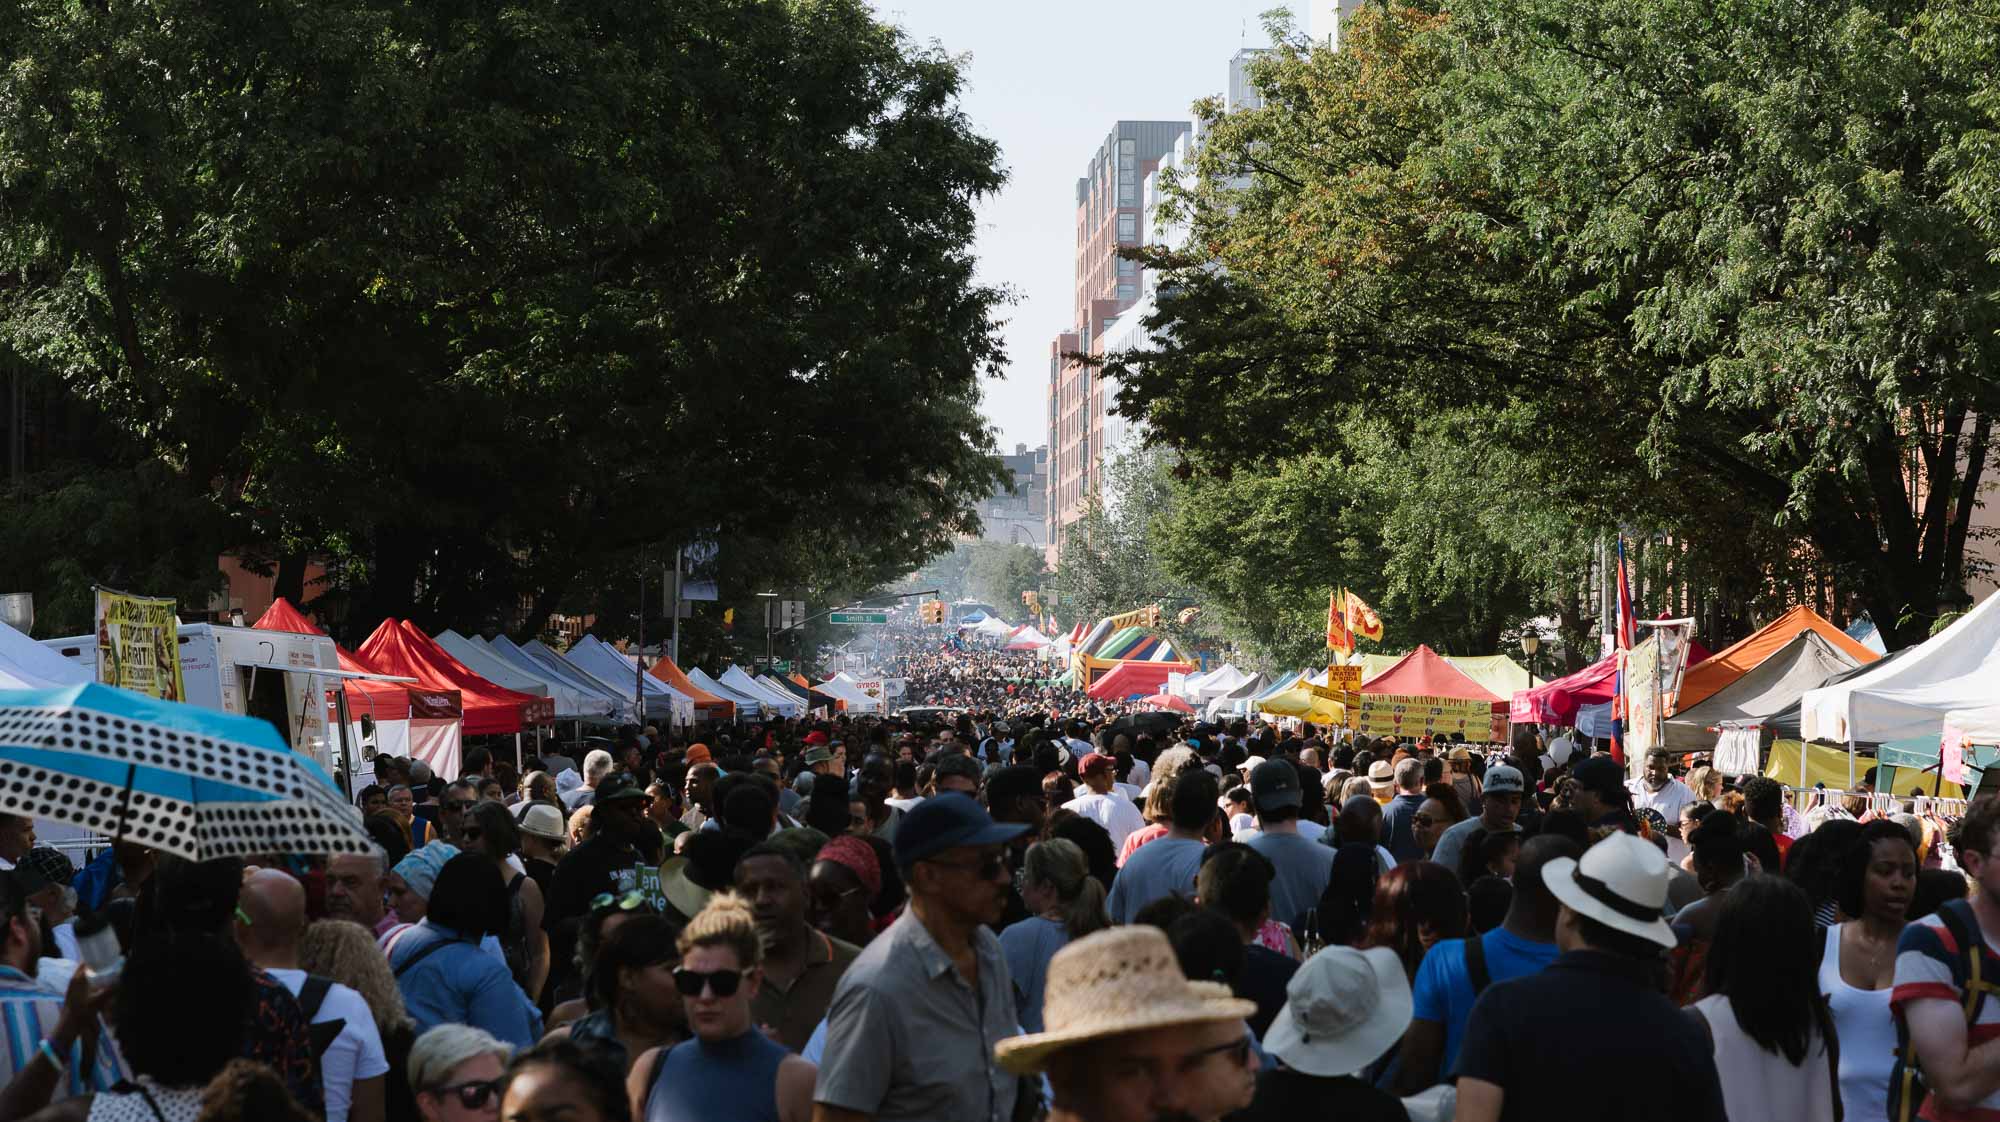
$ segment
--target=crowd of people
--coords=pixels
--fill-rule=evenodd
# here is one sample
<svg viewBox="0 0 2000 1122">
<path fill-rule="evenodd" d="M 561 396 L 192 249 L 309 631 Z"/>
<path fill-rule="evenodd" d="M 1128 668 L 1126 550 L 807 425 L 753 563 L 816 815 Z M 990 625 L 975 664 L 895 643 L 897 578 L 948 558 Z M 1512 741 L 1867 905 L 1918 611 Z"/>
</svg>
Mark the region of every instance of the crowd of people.
<svg viewBox="0 0 2000 1122">
<path fill-rule="evenodd" d="M 914 701 L 968 704 L 916 720 L 828 715 L 667 735 L 652 727 L 510 763 L 472 746 L 449 780 L 419 761 L 382 757 L 356 802 L 377 851 L 322 860 L 296 854 L 191 862 L 122 843 L 78 869 L 18 819 L 0 820 L 1 1119 L 674 1122 L 909 1120 L 1127 1122 L 1308 1119 L 1863 1119 L 1921 1107 L 1941 1121 L 2000 1112 L 2000 1005 L 1981 996 L 2000 975 L 2000 803 L 1977 803 L 1944 831 L 1851 800 L 1800 813 L 1774 781 L 1718 775 L 1702 759 L 1652 753 L 1636 778 L 1598 746 L 1520 729 L 1505 746 L 1238 722 L 1134 725 L 1011 674 L 1015 656 L 948 647 L 900 656 Z"/>
</svg>

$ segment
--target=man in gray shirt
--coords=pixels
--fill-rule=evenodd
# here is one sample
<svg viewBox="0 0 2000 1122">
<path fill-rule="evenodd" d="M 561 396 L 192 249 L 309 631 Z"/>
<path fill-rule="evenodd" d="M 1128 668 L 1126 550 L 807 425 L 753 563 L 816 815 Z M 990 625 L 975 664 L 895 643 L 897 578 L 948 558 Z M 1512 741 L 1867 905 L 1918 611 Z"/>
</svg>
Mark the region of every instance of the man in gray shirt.
<svg viewBox="0 0 2000 1122">
<path fill-rule="evenodd" d="M 1519 829 L 1516 822 L 1524 797 L 1525 783 L 1521 772 L 1512 766 L 1498 765 L 1488 769 L 1483 780 L 1481 815 L 1452 824 L 1440 837 L 1431 859 L 1456 873 L 1462 857 L 1463 846 L 1474 830 L 1483 828 L 1490 832 L 1511 832 Z"/>
<path fill-rule="evenodd" d="M 1012 983 L 996 936 L 985 926 L 997 922 L 1007 901 L 1012 878 L 1002 846 L 1026 829 L 1025 825 L 995 823 L 978 803 L 964 794 L 944 793 L 920 803 L 903 818 L 892 849 L 911 896 L 905 913 L 856 957 L 836 988 L 827 1017 L 827 1043 L 816 1082 L 814 1122 L 1009 1122 L 1020 1083 L 990 1062 L 996 1042 L 1019 1032 Z"/>
<path fill-rule="evenodd" d="M 1289 760 L 1280 758 L 1260 763 L 1251 774 L 1251 790 L 1260 832 L 1246 844 L 1269 860 L 1277 873 L 1270 887 L 1270 917 L 1300 931 L 1303 917 L 1316 906 L 1330 878 L 1335 851 L 1298 832 L 1298 822 L 1303 795 L 1298 773 Z"/>
<path fill-rule="evenodd" d="M 1200 867 L 1209 827 L 1218 818 L 1218 782 L 1205 768 L 1182 771 L 1174 780 L 1169 833 L 1137 847 L 1117 874 L 1106 906 L 1114 924 L 1131 924 L 1139 911 L 1152 902 L 1175 892 L 1192 897 L 1195 877 Z"/>
</svg>

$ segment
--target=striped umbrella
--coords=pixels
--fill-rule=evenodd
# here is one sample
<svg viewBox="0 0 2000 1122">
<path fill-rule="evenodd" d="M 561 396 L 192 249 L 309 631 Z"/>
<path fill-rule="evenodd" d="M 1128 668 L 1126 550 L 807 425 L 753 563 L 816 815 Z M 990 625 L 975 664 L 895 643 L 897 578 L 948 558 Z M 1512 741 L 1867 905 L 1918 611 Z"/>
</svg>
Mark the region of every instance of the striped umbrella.
<svg viewBox="0 0 2000 1122">
<path fill-rule="evenodd" d="M 56 689 L 0 691 L 0 813 L 37 817 L 116 837 L 191 859 L 278 853 L 303 854 L 373 853 L 359 813 L 313 760 L 290 750 L 276 729 L 264 720 L 227 714 L 93 683 Z"/>
</svg>

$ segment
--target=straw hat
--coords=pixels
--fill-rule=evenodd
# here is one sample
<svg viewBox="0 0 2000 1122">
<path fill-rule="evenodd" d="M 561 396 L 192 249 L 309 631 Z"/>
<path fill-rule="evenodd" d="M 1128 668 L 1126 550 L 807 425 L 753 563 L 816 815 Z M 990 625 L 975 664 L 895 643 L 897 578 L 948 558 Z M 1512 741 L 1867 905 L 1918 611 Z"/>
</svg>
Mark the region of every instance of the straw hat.
<svg viewBox="0 0 2000 1122">
<path fill-rule="evenodd" d="M 1003 1039 L 995 1048 L 996 1060 L 1007 1070 L 1019 1075 L 1040 1071 L 1052 1054 L 1080 1043 L 1144 1030 L 1217 1021 L 1243 1020 L 1255 1014 L 1255 1003 L 1233 997 L 1225 985 L 1185 980 L 1166 936 L 1156 927 L 1135 925 L 1110 928 L 1070 943 L 1055 954 L 1049 964 L 1043 1008 L 1045 1032 Z"/>
<path fill-rule="evenodd" d="M 1551 860 L 1541 869 L 1544 882 L 1559 902 L 1574 911 L 1614 929 L 1673 949 L 1679 940 L 1662 917 L 1671 877 L 1664 853 L 1654 845 L 1628 833 L 1612 833 L 1586 851 L 1580 861 L 1564 857 Z"/>
</svg>

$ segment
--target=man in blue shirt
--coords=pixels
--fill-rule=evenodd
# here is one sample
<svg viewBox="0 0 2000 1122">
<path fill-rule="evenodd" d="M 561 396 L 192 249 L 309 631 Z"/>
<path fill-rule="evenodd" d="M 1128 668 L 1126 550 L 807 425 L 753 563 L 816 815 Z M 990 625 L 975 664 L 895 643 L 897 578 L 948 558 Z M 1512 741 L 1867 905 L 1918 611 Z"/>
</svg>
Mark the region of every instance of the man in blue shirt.
<svg viewBox="0 0 2000 1122">
<path fill-rule="evenodd" d="M 1203 768 L 1183 770 L 1174 781 L 1169 833 L 1137 847 L 1117 874 L 1106 906 L 1114 924 L 1131 924 L 1140 910 L 1154 901 L 1174 893 L 1192 896 L 1209 829 L 1219 816 L 1217 779 Z"/>
<path fill-rule="evenodd" d="M 1473 1005 L 1485 984 L 1476 985 L 1467 961 L 1468 939 L 1443 940 L 1433 946 L 1422 961 L 1413 984 L 1413 1020 L 1403 1039 L 1397 1094 L 1409 1097 L 1441 1081 L 1453 1068 Z M 1482 953 L 1486 985 L 1538 972 L 1558 956 L 1554 927 L 1561 907 L 1542 879 L 1542 867 L 1556 857 L 1580 858 L 1581 850 L 1572 839 L 1543 834 L 1523 844 L 1514 880 L 1514 897 L 1502 925 L 1477 937 Z"/>
<path fill-rule="evenodd" d="M 1383 808 L 1387 845 L 1391 855 L 1398 863 L 1421 860 L 1426 856 L 1413 831 L 1413 819 L 1425 800 L 1424 789 L 1424 763 L 1416 758 L 1406 758 L 1395 766 L 1394 777 L 1397 793 Z"/>
</svg>

